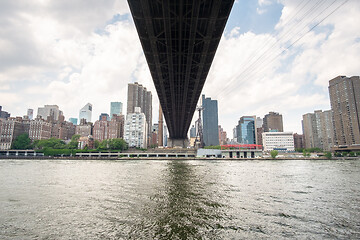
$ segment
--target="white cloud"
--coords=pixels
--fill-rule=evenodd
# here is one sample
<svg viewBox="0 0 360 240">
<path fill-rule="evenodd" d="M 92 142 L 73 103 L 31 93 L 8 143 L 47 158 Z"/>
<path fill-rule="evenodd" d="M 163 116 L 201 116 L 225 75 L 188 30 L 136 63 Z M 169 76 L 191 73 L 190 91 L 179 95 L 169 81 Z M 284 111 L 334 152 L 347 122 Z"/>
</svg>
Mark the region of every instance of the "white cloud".
<svg viewBox="0 0 360 240">
<path fill-rule="evenodd" d="M 301 132 L 301 115 L 319 109 L 326 110 L 330 108 L 327 88 L 329 80 L 339 75 L 359 75 L 360 49 L 359 37 L 360 27 L 356 22 L 360 22 L 360 3 L 352 1 L 343 6 L 338 12 L 327 19 L 319 27 L 327 29 L 319 32 L 312 31 L 299 40 L 289 51 L 285 51 L 280 57 L 276 58 L 289 44 L 302 36 L 288 34 L 288 37 L 279 38 L 286 33 L 302 29 L 302 35 L 313 25 L 298 25 L 296 29 L 293 24 L 278 25 L 277 29 L 281 29 L 280 35 L 271 36 L 262 34 L 257 35 L 250 32 L 239 35 L 230 34 L 222 39 L 212 67 L 203 91 L 206 95 L 218 100 L 219 108 L 219 123 L 230 133 L 242 115 L 255 115 L 263 117 L 268 111 L 277 111 L 283 114 L 285 129 L 290 131 Z M 292 16 L 284 13 L 291 12 L 288 8 L 296 6 L 295 1 L 284 1 L 285 5 L 281 21 L 287 23 Z M 259 60 L 252 64 L 257 59 Z"/>
<path fill-rule="evenodd" d="M 127 82 L 138 81 L 153 92 L 153 120 L 157 119 L 158 100 L 135 28 L 130 20 L 114 21 L 114 17 L 129 13 L 127 2 L 123 0 L 87 1 L 72 0 L 60 1 L 35 1 L 29 4 L 24 0 L 0 1 L 0 53 L 0 100 L 4 110 L 8 110 L 14 115 L 24 115 L 27 108 L 35 108 L 47 104 L 58 104 L 67 118 L 78 117 L 78 110 L 89 101 L 94 105 L 94 120 L 102 112 L 109 112 L 110 101 L 122 101 L 126 112 Z M 293 48 L 276 58 L 288 45 L 288 39 L 295 40 L 310 28 L 311 24 L 296 24 L 301 18 L 301 14 L 294 16 L 300 1 L 292 0 L 281 0 L 284 6 L 280 20 L 276 27 L 280 35 L 258 34 L 250 32 L 240 34 L 239 28 L 234 28 L 227 36 L 222 39 L 203 91 L 206 95 L 219 100 L 219 122 L 230 135 L 239 118 L 244 115 L 255 115 L 262 116 L 270 111 L 278 111 L 284 115 L 285 130 L 301 132 L 300 122 L 302 114 L 319 109 L 329 109 L 329 102 L 327 92 L 328 80 L 339 75 L 359 75 L 360 49 L 359 37 L 360 25 L 360 3 L 356 1 L 350 1 L 320 25 L 321 30 L 311 32 L 296 43 Z M 272 2 L 267 0 L 258 1 L 260 10 Z"/>
<path fill-rule="evenodd" d="M 256 12 L 260 15 L 266 12 L 267 10 L 262 8 L 262 9 L 260 8 L 256 8 Z"/>
<path fill-rule="evenodd" d="M 270 0 L 258 0 L 259 7 L 260 6 L 264 6 L 273 4 L 272 3 L 272 1 Z"/>
</svg>

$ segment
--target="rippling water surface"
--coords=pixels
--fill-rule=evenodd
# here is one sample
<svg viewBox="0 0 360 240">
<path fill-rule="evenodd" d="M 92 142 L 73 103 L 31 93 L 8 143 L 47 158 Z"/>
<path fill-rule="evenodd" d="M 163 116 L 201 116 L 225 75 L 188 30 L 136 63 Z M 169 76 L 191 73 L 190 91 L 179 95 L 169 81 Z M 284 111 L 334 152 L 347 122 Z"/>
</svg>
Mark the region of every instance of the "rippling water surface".
<svg viewBox="0 0 360 240">
<path fill-rule="evenodd" d="M 360 161 L 213 161 L 141 161 L 137 160 L 127 161 L 25 160 L 0 160 L 0 239 L 240 239 L 259 239 L 263 238 L 282 239 L 286 238 L 309 239 L 360 239 Z"/>
</svg>

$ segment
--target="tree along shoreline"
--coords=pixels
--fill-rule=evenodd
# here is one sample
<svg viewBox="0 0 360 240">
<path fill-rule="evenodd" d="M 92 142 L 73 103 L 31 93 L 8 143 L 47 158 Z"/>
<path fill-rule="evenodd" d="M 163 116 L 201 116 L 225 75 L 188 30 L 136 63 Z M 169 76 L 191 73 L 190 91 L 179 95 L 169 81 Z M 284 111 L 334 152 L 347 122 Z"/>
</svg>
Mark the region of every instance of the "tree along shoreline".
<svg viewBox="0 0 360 240">
<path fill-rule="evenodd" d="M 55 138 L 31 141 L 27 133 L 18 136 L 14 141 L 11 146 L 11 150 L 33 150 L 37 153 L 42 153 L 46 156 L 56 156 L 60 155 L 75 156 L 76 153 L 81 153 L 104 152 L 121 152 L 127 149 L 128 147 L 127 143 L 123 139 L 119 138 L 111 139 L 106 139 L 100 142 L 95 139 L 93 149 L 89 149 L 87 145 L 82 149 L 78 149 L 80 135 L 73 135 L 70 141 L 67 143 L 63 140 Z"/>
</svg>

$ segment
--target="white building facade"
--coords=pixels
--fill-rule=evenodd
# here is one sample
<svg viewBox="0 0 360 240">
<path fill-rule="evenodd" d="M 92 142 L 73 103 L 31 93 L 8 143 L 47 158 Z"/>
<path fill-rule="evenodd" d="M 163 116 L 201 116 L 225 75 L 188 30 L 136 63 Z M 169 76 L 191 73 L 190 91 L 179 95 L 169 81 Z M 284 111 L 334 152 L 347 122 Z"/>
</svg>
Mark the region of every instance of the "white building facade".
<svg viewBox="0 0 360 240">
<path fill-rule="evenodd" d="M 81 119 L 85 119 L 87 123 L 88 122 L 91 122 L 92 112 L 92 105 L 93 104 L 87 103 L 84 107 L 80 109 L 79 116 L 79 121 L 81 121 Z"/>
<path fill-rule="evenodd" d="M 291 132 L 266 132 L 262 133 L 264 151 L 270 151 L 275 150 L 284 152 L 288 152 L 295 151 L 294 146 L 294 142 L 293 133 Z"/>
<path fill-rule="evenodd" d="M 125 134 L 124 135 L 124 140 L 127 142 L 129 147 L 132 147 L 147 148 L 147 144 L 148 128 L 146 120 L 146 117 L 144 113 L 141 113 L 141 108 L 139 107 L 135 107 L 135 113 L 128 113 L 126 119 L 124 129 Z"/>
<path fill-rule="evenodd" d="M 39 107 L 38 110 L 37 117 L 41 117 L 42 119 L 47 120 L 48 117 L 50 117 L 55 121 L 59 120 L 59 116 L 64 114 L 62 112 L 57 105 L 46 105 L 43 107 Z M 30 117 L 29 118 L 30 120 Z"/>
</svg>

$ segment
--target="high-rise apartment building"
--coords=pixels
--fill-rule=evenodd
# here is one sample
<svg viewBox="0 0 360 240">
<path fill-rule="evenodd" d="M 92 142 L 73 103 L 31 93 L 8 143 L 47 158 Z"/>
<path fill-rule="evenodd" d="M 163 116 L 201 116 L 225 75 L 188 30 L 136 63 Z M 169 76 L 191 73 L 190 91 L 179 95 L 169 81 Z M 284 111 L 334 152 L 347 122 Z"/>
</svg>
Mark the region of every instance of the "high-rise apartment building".
<svg viewBox="0 0 360 240">
<path fill-rule="evenodd" d="M 150 132 L 151 136 L 151 140 L 150 145 L 152 147 L 159 146 L 158 138 L 159 130 L 159 125 L 158 123 L 154 123 L 152 127 Z"/>
<path fill-rule="evenodd" d="M 127 110 L 127 114 L 134 113 L 135 113 L 135 109 L 136 107 L 140 107 L 141 108 L 141 112 L 145 114 L 147 124 L 150 128 L 152 125 L 152 95 L 150 91 L 147 91 L 146 87 L 144 87 L 136 82 L 134 83 L 129 83 L 128 85 L 128 89 Z"/>
<path fill-rule="evenodd" d="M 93 136 L 94 140 L 102 141 L 109 138 L 109 122 L 106 117 L 105 115 L 102 119 L 95 121 L 93 128 Z"/>
<path fill-rule="evenodd" d="M 57 105 L 46 105 L 43 107 L 39 107 L 38 110 L 37 117 L 40 117 L 45 120 L 53 121 L 57 121 L 59 120 L 59 116 L 63 115 L 62 111 L 61 111 Z"/>
<path fill-rule="evenodd" d="M 158 146 L 164 146 L 164 126 L 163 117 L 163 113 L 162 108 L 160 103 L 159 105 L 159 113 L 158 128 L 159 128 L 158 131 Z"/>
<path fill-rule="evenodd" d="M 87 137 L 91 135 L 92 135 L 92 131 L 93 127 L 91 122 L 87 123 L 85 119 L 82 119 L 79 124 L 79 125 L 76 126 L 75 130 L 75 134 L 80 135 L 82 137 Z"/>
<path fill-rule="evenodd" d="M 0 119 L 3 118 L 1 119 L 6 119 L 10 117 L 10 113 L 6 112 L 7 111 L 2 111 L 2 106 L 0 106 Z"/>
<path fill-rule="evenodd" d="M 263 124 L 264 132 L 283 132 L 283 122 L 282 115 L 278 113 L 274 112 L 269 112 L 269 114 L 266 114 L 263 120 Z"/>
<path fill-rule="evenodd" d="M 27 132 L 26 131 L 21 118 L 7 118 L 7 120 L 1 120 L 0 139 L 0 150 L 5 150 L 10 149 L 13 141 L 20 135 Z"/>
<path fill-rule="evenodd" d="M 305 148 L 304 142 L 304 138 L 303 134 L 300 134 L 294 133 L 293 137 L 294 139 L 294 145 L 295 149 L 301 149 Z"/>
<path fill-rule="evenodd" d="M 256 138 L 255 125 L 256 117 L 254 116 L 244 116 L 242 117 L 241 117 L 236 128 L 237 142 L 241 144 L 256 144 L 257 142 Z"/>
<path fill-rule="evenodd" d="M 202 105 L 203 109 L 202 113 L 203 117 L 202 116 L 203 125 L 202 123 L 204 145 L 207 146 L 214 146 L 219 145 L 219 141 L 218 122 L 218 105 L 217 100 L 213 100 L 210 98 L 206 98 L 205 95 L 202 95 Z"/>
<path fill-rule="evenodd" d="M 237 142 L 237 126 L 233 128 L 233 137 L 232 141 L 235 142 Z"/>
<path fill-rule="evenodd" d="M 121 115 L 113 115 L 113 116 L 109 123 L 109 135 L 108 133 L 109 139 L 118 138 L 124 138 L 124 126 L 125 120 L 124 115 L 120 114 Z"/>
<path fill-rule="evenodd" d="M 194 125 L 192 125 L 192 127 L 190 129 L 190 138 L 195 138 L 196 136 L 196 129 Z"/>
<path fill-rule="evenodd" d="M 112 119 L 112 117 L 114 114 L 117 115 L 121 115 L 122 113 L 123 104 L 120 102 L 111 102 L 110 105 L 110 119 Z"/>
<path fill-rule="evenodd" d="M 224 131 L 222 127 L 221 126 L 221 125 L 218 126 L 219 136 L 219 141 L 220 145 L 224 145 L 227 144 L 227 135 L 226 131 Z"/>
<path fill-rule="evenodd" d="M 313 113 L 308 113 L 303 115 L 303 131 L 305 146 L 307 148 L 319 148 L 328 151 L 330 151 L 333 146 L 333 132 L 332 111 L 330 110 L 324 111 L 318 110 Z"/>
<path fill-rule="evenodd" d="M 85 118 L 86 122 L 91 122 L 92 112 L 92 104 L 88 103 L 84 106 L 84 107 L 80 109 L 79 116 L 79 121 L 80 121 Z"/>
<path fill-rule="evenodd" d="M 51 137 L 60 139 L 65 140 L 70 140 L 73 135 L 74 135 L 76 130 L 76 126 L 73 123 L 64 121 L 64 119 L 60 119 L 59 121 L 51 123 L 52 124 L 51 129 Z"/>
<path fill-rule="evenodd" d="M 37 118 L 32 121 L 30 121 L 29 137 L 32 141 L 36 140 L 40 140 L 52 138 L 51 137 L 52 124 L 48 122 L 41 118 Z"/>
<path fill-rule="evenodd" d="M 147 135 L 148 131 L 148 127 L 145 114 L 141 112 L 141 108 L 139 107 L 135 107 L 134 111 L 136 112 L 132 113 L 128 113 L 126 119 L 124 129 L 124 139 L 128 144 L 129 147 L 132 147 L 147 148 L 148 137 Z"/>
<path fill-rule="evenodd" d="M 359 76 L 348 77 L 344 76 L 339 76 L 329 81 L 329 92 L 330 96 L 331 108 L 333 112 L 334 130 L 334 145 L 338 147 L 351 147 L 360 148 L 360 81 Z"/>
</svg>

